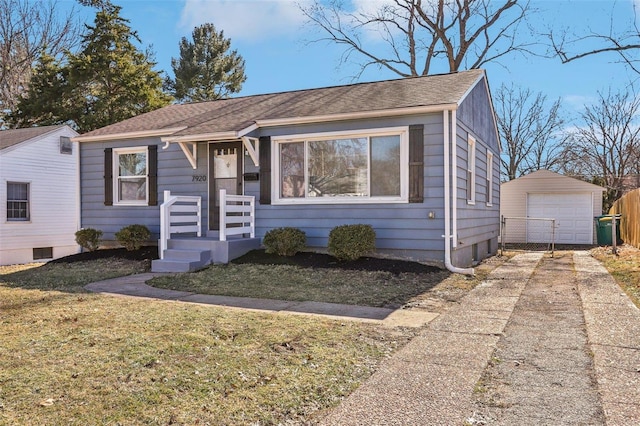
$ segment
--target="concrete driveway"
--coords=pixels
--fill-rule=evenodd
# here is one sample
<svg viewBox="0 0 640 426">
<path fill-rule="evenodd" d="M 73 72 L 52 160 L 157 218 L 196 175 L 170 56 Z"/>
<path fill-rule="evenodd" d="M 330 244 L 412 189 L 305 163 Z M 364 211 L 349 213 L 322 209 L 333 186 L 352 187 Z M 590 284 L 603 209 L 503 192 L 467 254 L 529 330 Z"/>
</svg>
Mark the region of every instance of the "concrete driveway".
<svg viewBox="0 0 640 426">
<path fill-rule="evenodd" d="M 554 258 L 537 253 L 520 254 L 493 271 L 488 279 L 463 298 L 460 303 L 429 323 L 425 330 L 387 362 L 366 383 L 318 422 L 325 425 L 640 425 L 640 313 L 600 264 L 586 252 L 562 252 Z"/>
</svg>

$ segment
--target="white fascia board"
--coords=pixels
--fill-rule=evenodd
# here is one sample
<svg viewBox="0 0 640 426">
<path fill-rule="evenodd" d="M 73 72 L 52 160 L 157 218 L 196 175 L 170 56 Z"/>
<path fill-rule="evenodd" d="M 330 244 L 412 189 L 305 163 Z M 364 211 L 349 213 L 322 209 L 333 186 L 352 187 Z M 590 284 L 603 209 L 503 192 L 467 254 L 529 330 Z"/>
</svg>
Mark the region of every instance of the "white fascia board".
<svg viewBox="0 0 640 426">
<path fill-rule="evenodd" d="M 139 138 L 148 137 L 167 136 L 185 129 L 188 127 L 182 126 L 183 127 L 178 127 L 162 129 L 147 130 L 141 131 L 117 133 L 105 135 L 85 136 L 81 135 L 70 139 L 73 142 L 90 142 L 101 141 L 122 140 Z"/>
<path fill-rule="evenodd" d="M 229 132 L 208 133 L 204 134 L 200 134 L 177 136 L 169 136 L 161 138 L 161 141 L 166 144 L 170 143 L 185 142 L 198 142 L 219 141 L 233 139 L 239 139 L 238 131 L 227 131 Z"/>
<path fill-rule="evenodd" d="M 358 112 L 326 115 L 310 116 L 276 119 L 256 120 L 257 127 L 271 127 L 288 125 L 305 124 L 359 119 L 380 118 L 410 115 L 441 112 L 447 110 L 457 109 L 458 104 L 441 104 L 439 105 L 420 106 L 390 109 Z"/>
</svg>

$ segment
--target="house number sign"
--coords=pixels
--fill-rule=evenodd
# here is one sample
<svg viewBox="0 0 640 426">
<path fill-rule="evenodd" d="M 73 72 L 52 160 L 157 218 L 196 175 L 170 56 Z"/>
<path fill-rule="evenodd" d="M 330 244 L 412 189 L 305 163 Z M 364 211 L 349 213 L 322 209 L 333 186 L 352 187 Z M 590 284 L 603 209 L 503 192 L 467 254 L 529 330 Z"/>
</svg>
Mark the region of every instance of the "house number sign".
<svg viewBox="0 0 640 426">
<path fill-rule="evenodd" d="M 192 182 L 204 182 L 207 180 L 207 176 L 205 175 L 192 175 Z"/>
</svg>

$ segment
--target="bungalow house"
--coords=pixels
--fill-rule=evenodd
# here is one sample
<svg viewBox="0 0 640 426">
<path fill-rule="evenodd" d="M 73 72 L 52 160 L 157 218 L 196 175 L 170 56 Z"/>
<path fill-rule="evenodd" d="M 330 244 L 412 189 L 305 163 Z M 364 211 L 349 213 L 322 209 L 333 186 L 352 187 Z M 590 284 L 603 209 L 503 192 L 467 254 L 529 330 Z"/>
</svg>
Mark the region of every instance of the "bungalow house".
<svg viewBox="0 0 640 426">
<path fill-rule="evenodd" d="M 81 171 L 82 226 L 100 229 L 108 240 L 124 225 L 145 224 L 159 240 L 160 260 L 154 262 L 153 271 L 191 270 L 211 262 L 225 262 L 259 245 L 261 237 L 271 229 L 287 226 L 304 230 L 311 248 L 327 248 L 329 230 L 338 225 L 365 223 L 374 227 L 378 254 L 445 266 L 454 271 L 471 273 L 470 265 L 496 252 L 499 227 L 499 142 L 487 79 L 483 69 L 455 73 L 243 97 L 182 105 L 171 105 L 73 138 L 80 143 Z"/>
<path fill-rule="evenodd" d="M 0 207 L 0 265 L 26 263 L 37 261 L 49 260 L 78 252 L 79 247 L 76 243 L 74 234 L 79 228 L 79 157 L 76 143 L 71 142 L 71 138 L 79 134 L 66 125 L 60 125 L 0 131 Z"/>
</svg>

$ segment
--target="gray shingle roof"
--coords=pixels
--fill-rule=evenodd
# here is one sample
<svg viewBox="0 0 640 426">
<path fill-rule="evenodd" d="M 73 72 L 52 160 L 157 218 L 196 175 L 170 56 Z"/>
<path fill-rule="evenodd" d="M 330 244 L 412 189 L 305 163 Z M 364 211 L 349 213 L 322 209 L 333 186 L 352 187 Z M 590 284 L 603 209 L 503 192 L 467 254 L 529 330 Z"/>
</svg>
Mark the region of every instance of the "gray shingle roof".
<svg viewBox="0 0 640 426">
<path fill-rule="evenodd" d="M 13 129 L 0 131 L 0 150 L 16 145 L 20 143 L 40 136 L 65 126 L 63 125 L 57 125 L 53 126 L 34 127 L 21 129 Z"/>
<path fill-rule="evenodd" d="M 239 131 L 258 121 L 344 114 L 398 109 L 423 106 L 449 105 L 459 103 L 465 94 L 485 73 L 481 70 L 472 70 L 454 73 L 330 87 L 242 97 L 190 104 L 172 105 L 119 122 L 87 133 L 81 136 L 105 136 L 133 132 L 158 130 L 185 127 L 184 129 L 171 136 L 184 136 Z"/>
</svg>

